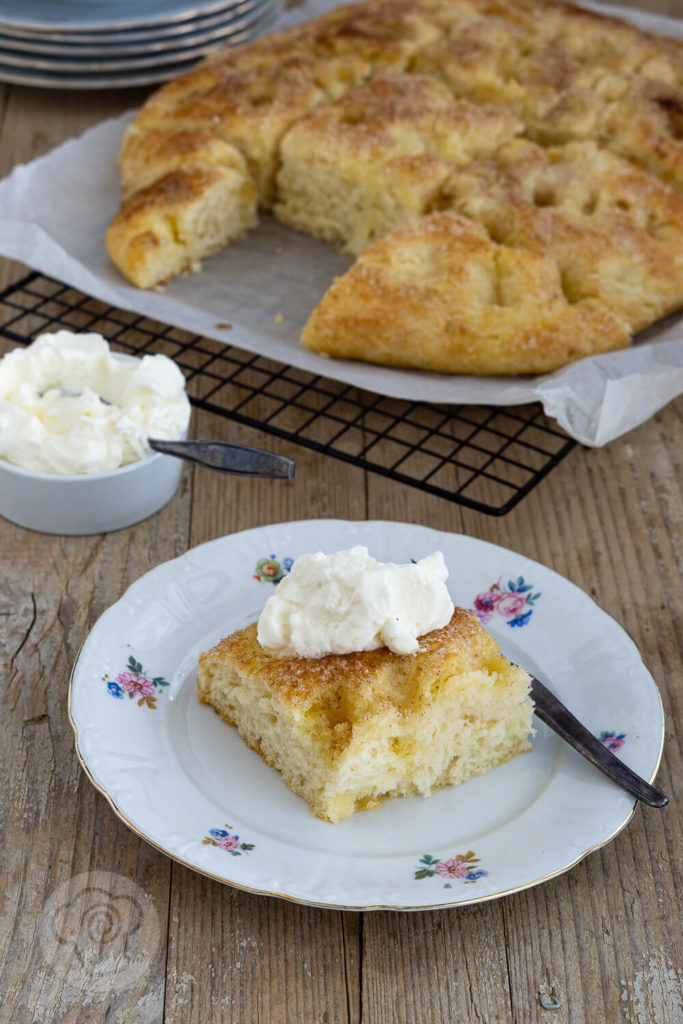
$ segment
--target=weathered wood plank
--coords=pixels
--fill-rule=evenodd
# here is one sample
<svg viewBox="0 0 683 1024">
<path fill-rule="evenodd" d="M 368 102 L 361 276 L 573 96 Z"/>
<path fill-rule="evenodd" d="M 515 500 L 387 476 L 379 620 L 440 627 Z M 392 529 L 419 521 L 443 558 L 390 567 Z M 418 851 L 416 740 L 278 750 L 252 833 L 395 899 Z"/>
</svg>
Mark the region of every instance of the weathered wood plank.
<svg viewBox="0 0 683 1024">
<path fill-rule="evenodd" d="M 363 931 L 363 1019 L 378 1024 L 401 1024 L 405 1021 L 435 1024 L 445 1021 L 466 1021 L 475 1024 L 501 1024 L 511 1019 L 511 1004 L 501 902 L 499 901 L 460 909 L 418 913 L 365 915 Z"/>
<path fill-rule="evenodd" d="M 210 1020 L 217 1023 L 262 1021 L 274 1024 L 297 1024 L 302 1021 L 320 1024 L 347 1024 L 348 1014 L 341 912 L 319 910 L 268 897 L 248 894 L 205 878 L 174 865 L 169 937 L 169 953 L 165 1021 L 171 1024 Z"/>
<path fill-rule="evenodd" d="M 171 863 L 122 825 L 79 768 L 65 702 L 69 675 L 80 646 L 94 621 L 143 571 L 186 549 L 191 496 L 186 479 L 178 495 L 157 517 L 128 530 L 93 538 L 45 537 L 0 521 L 0 608 L 2 612 L 0 712 L 4 727 L 0 748 L 0 775 L 6 782 L 6 798 L 0 805 L 0 872 L 4 904 L 0 932 L 0 974 L 4 1021 L 138 1020 L 143 1024 L 160 1019 L 164 991 L 165 937 Z M 60 908 L 72 901 L 73 913 L 65 923 Z M 100 972 L 93 978 L 94 955 L 99 950 Z M 91 889 L 82 907 L 77 900 L 84 887 Z M 97 941 L 106 918 L 108 941 Z M 78 892 L 67 890 L 74 878 Z"/>
</svg>

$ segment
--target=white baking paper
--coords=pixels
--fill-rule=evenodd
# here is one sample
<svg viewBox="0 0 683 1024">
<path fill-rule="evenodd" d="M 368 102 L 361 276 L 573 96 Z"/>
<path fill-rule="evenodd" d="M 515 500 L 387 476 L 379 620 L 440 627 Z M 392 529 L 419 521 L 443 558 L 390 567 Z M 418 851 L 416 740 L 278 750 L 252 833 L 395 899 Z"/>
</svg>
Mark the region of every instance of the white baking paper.
<svg viewBox="0 0 683 1024">
<path fill-rule="evenodd" d="M 267 216 L 249 237 L 205 261 L 202 272 L 173 280 L 163 292 L 142 291 L 127 283 L 108 261 L 104 243 L 105 228 L 118 209 L 120 198 L 117 159 L 122 132 L 134 112 L 103 123 L 27 165 L 18 166 L 0 185 L 0 253 L 110 304 L 329 377 L 387 396 L 428 402 L 509 405 L 541 401 L 545 410 L 573 437 L 587 445 L 601 446 L 640 424 L 683 390 L 683 318 L 651 332 L 627 350 L 586 359 L 547 376 L 514 378 L 454 376 L 390 368 L 323 358 L 300 346 L 298 339 L 308 315 L 333 279 L 351 264 L 332 247 L 284 227 Z M 683 22 L 619 8 L 594 7 L 623 16 L 656 33 L 683 36 Z M 335 5 L 327 0 L 309 0 L 287 15 L 287 22 L 306 20 Z M 231 331 L 218 325 L 232 323 Z"/>
</svg>

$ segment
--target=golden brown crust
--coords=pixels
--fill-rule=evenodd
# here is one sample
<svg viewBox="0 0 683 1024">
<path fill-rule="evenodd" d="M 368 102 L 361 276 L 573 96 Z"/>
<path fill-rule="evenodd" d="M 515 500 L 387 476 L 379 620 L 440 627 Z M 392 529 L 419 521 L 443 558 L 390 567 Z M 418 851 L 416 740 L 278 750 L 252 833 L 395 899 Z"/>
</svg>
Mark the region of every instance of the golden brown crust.
<svg viewBox="0 0 683 1024">
<path fill-rule="evenodd" d="M 125 197 L 146 188 L 180 167 L 191 165 L 202 167 L 222 167 L 235 170 L 247 177 L 246 162 L 239 150 L 213 135 L 193 131 L 173 129 L 149 129 L 142 131 L 135 125 L 130 125 L 124 136 L 120 156 L 122 186 Z"/>
<path fill-rule="evenodd" d="M 124 202 L 120 211 L 108 228 L 106 239 L 107 249 L 111 259 L 128 278 L 140 287 L 149 287 L 193 267 L 193 263 L 238 237 L 255 224 L 255 188 L 247 172 L 237 167 L 186 164 L 167 173 L 147 187 L 131 194 Z"/>
<path fill-rule="evenodd" d="M 605 138 L 610 149 L 640 165 L 651 174 L 669 182 L 683 193 L 683 88 L 644 78 L 633 78 L 618 99 L 608 106 L 602 120 L 601 138 Z M 683 52 L 680 58 L 683 64 Z"/>
<path fill-rule="evenodd" d="M 293 658 L 278 658 L 263 649 L 256 638 L 258 624 L 254 623 L 222 640 L 211 650 L 200 655 L 199 663 L 202 668 L 214 661 L 229 660 L 238 672 L 260 678 L 279 699 L 293 707 L 307 709 L 315 706 L 320 709 L 343 705 L 347 710 L 378 706 L 382 701 L 389 700 L 394 702 L 406 699 L 401 683 L 415 684 L 412 675 L 416 662 L 414 657 L 394 654 L 386 648 L 344 655 L 330 655 L 317 659 Z M 456 607 L 449 625 L 420 637 L 419 670 L 424 677 L 437 677 L 447 659 L 464 671 L 473 663 L 480 664 L 487 659 L 495 661 L 499 655 L 497 643 L 481 627 L 474 613 Z"/>
<path fill-rule="evenodd" d="M 520 139 L 502 147 L 493 158 L 477 161 L 454 173 L 444 188 L 456 210 L 483 223 L 494 239 L 508 246 L 535 248 L 554 258 L 560 270 L 564 289 L 572 304 L 591 297 L 601 302 L 635 332 L 683 305 L 683 197 L 639 168 L 592 143 L 575 143 L 547 150 Z"/>
<path fill-rule="evenodd" d="M 369 244 L 409 218 L 428 210 L 453 167 L 467 163 L 476 155 L 490 152 L 522 130 L 522 121 L 508 109 L 455 100 L 446 86 L 433 78 L 415 74 L 384 72 L 338 101 L 318 109 L 296 122 L 281 144 L 275 215 L 284 223 L 323 239 L 343 244 L 345 251 L 357 256 Z"/>
<path fill-rule="evenodd" d="M 484 228 L 450 211 L 415 219 L 368 249 L 345 276 L 336 280 L 312 314 L 302 336 L 303 343 L 320 353 L 390 365 L 420 368 L 440 372 L 474 374 L 545 373 L 585 356 L 626 346 L 630 337 L 627 323 L 593 297 L 571 302 L 564 291 L 561 271 L 552 255 L 537 248 L 500 245 L 490 240 Z"/>
<path fill-rule="evenodd" d="M 437 34 L 407 1 L 396 0 L 387 3 L 359 4 L 335 10 L 312 23 L 210 57 L 195 70 L 162 87 L 144 106 L 136 122 L 140 129 L 173 126 L 212 133 L 241 149 L 259 186 L 260 204 L 268 209 L 273 200 L 273 179 L 280 140 L 289 126 L 312 109 L 340 96 L 384 67 L 403 68 L 416 47 Z"/>
<path fill-rule="evenodd" d="M 538 15 L 529 21 L 508 19 L 501 11 L 483 13 L 457 25 L 440 39 L 419 51 L 413 62 L 413 69 L 442 78 L 456 94 L 478 101 L 510 105 L 526 120 L 528 137 L 546 144 L 590 138 L 683 188 L 683 136 L 680 126 L 683 79 L 683 42 L 652 36 L 617 20 L 575 8 L 569 4 L 536 2 L 524 6 Z"/>
</svg>

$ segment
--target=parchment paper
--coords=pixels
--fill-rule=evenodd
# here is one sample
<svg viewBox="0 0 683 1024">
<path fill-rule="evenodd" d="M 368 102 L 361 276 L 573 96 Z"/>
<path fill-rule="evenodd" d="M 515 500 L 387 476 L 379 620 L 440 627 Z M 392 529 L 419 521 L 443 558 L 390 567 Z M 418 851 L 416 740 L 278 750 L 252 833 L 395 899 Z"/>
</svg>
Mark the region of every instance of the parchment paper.
<svg viewBox="0 0 683 1024">
<path fill-rule="evenodd" d="M 319 357 L 297 342 L 307 317 L 335 276 L 344 272 L 351 262 L 332 247 L 282 226 L 265 216 L 258 229 L 241 242 L 206 260 L 201 273 L 173 280 L 163 292 L 144 292 L 128 284 L 109 262 L 104 245 L 104 231 L 119 206 L 118 152 L 123 128 L 134 112 L 102 123 L 30 164 L 19 166 L 0 185 L 0 252 L 105 302 L 386 396 L 431 402 L 507 405 L 541 401 L 544 408 L 571 436 L 588 445 L 601 446 L 643 422 L 683 390 L 683 315 L 648 333 L 627 350 L 585 359 L 550 375 L 518 378 L 453 376 L 380 367 Z M 683 36 L 683 22 L 612 6 L 606 9 L 656 33 Z M 282 20 L 290 23 L 313 17 L 336 5 L 328 0 L 309 0 Z M 227 322 L 234 326 L 227 332 L 217 325 Z"/>
</svg>

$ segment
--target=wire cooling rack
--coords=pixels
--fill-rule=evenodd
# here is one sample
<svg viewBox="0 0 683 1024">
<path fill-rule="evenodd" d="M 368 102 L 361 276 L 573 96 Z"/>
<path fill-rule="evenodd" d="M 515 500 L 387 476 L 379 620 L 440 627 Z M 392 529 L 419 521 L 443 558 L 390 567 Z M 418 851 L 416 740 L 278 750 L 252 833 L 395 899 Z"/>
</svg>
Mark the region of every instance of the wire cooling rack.
<svg viewBox="0 0 683 1024">
<path fill-rule="evenodd" d="M 16 343 L 27 344 L 39 333 L 61 328 L 102 333 L 118 351 L 134 354 L 165 353 L 184 370 L 191 400 L 194 406 L 292 441 L 487 514 L 500 515 L 509 511 L 545 477 L 576 444 L 545 417 L 539 404 L 509 408 L 461 405 L 437 405 L 387 398 L 338 382 L 112 307 L 35 272 L 0 293 L 0 332 Z"/>
</svg>

